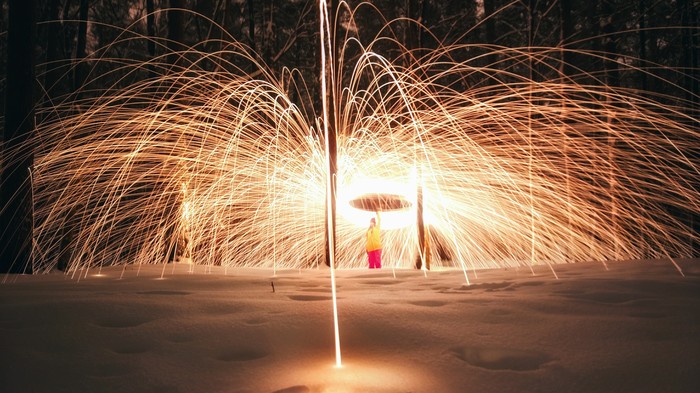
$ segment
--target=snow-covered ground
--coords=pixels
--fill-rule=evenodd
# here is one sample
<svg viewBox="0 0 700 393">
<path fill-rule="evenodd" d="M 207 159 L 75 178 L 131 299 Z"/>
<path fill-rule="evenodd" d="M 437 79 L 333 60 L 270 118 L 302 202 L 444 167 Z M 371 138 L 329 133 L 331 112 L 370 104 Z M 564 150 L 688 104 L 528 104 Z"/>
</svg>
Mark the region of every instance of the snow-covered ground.
<svg viewBox="0 0 700 393">
<path fill-rule="evenodd" d="M 142 392 L 146 393 L 286 392 L 700 392 L 700 260 L 680 260 L 684 278 L 669 261 L 635 261 L 608 264 L 584 263 L 555 266 L 558 280 L 547 267 L 500 270 L 469 272 L 469 286 L 462 271 L 364 270 L 336 271 L 342 368 L 336 367 L 330 275 L 330 270 L 277 271 L 244 269 L 209 269 L 185 265 L 112 267 L 77 278 L 58 274 L 35 276 L 4 276 L 6 283 L 0 285 L 0 392 Z"/>
</svg>

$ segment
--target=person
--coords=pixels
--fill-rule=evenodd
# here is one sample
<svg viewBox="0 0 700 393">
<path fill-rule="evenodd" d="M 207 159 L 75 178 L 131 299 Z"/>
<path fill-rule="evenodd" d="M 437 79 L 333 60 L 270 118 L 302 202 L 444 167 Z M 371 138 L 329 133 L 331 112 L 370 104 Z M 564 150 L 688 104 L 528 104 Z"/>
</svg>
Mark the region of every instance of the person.
<svg viewBox="0 0 700 393">
<path fill-rule="evenodd" d="M 376 217 L 371 218 L 369 227 L 366 234 L 367 241 L 366 248 L 368 259 L 370 269 L 381 268 L 381 258 L 382 248 L 380 234 L 380 216 L 379 211 L 375 212 Z"/>
</svg>

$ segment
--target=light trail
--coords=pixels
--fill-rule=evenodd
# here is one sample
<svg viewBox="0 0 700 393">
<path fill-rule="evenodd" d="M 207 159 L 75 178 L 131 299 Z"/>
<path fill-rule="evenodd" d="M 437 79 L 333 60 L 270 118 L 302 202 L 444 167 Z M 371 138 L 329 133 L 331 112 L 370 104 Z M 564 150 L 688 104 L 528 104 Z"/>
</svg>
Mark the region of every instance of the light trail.
<svg viewBox="0 0 700 393">
<path fill-rule="evenodd" d="M 574 79 L 535 81 L 517 74 L 530 57 L 542 65 L 560 51 L 549 48 L 490 48 L 502 63 L 478 67 L 475 59 L 458 62 L 450 59 L 469 46 L 444 46 L 409 62 L 410 52 L 389 60 L 375 46 L 401 43 L 383 37 L 365 45 L 361 56 L 336 60 L 334 116 L 338 124 L 338 211 L 335 261 L 338 268 L 365 267 L 364 238 L 366 218 L 347 204 L 361 187 L 376 188 L 371 182 L 408 188 L 402 197 L 415 200 L 414 171 L 418 164 L 422 169 L 425 221 L 431 230 L 432 267 L 489 268 L 551 266 L 562 263 L 690 256 L 698 238 L 683 218 L 700 215 L 697 157 L 698 130 L 691 125 L 698 118 L 660 95 L 606 86 L 576 83 Z M 79 102 L 70 97 L 39 114 L 37 154 L 33 176 L 36 202 L 34 271 L 40 273 L 56 268 L 59 254 L 65 253 L 68 273 L 105 265 L 166 263 L 175 255 L 188 256 L 194 264 L 231 267 L 304 268 L 323 263 L 326 168 L 322 116 L 289 98 L 310 95 L 287 74 L 277 79 L 261 65 L 253 76 L 234 65 L 253 62 L 243 46 L 233 42 L 223 52 L 203 53 L 192 47 L 185 54 L 189 66 L 170 72 L 162 57 L 147 63 L 121 61 L 119 67 L 133 71 L 155 69 L 161 75 L 127 86 L 85 91 Z M 386 215 L 383 257 L 391 266 L 412 268 L 418 248 L 415 225 L 401 225 Z M 220 72 L 204 71 L 198 62 L 204 59 L 221 64 Z M 345 39 L 339 52 L 361 45 L 354 39 Z M 106 75 L 96 75 L 92 85 L 97 87 Z M 415 203 L 404 215 L 416 218 Z"/>
<path fill-rule="evenodd" d="M 331 163 L 330 133 L 334 133 L 332 139 L 335 143 L 337 132 L 334 126 L 330 127 L 329 105 L 328 98 L 335 97 L 328 94 L 328 81 L 333 78 L 332 53 L 327 53 L 327 49 L 333 49 L 331 31 L 326 0 L 319 0 L 319 14 L 321 58 L 321 92 L 323 113 L 322 115 L 325 140 L 326 194 L 325 193 L 327 244 L 331 283 L 332 297 L 336 367 L 342 367 L 342 361 L 340 341 L 335 271 L 337 267 L 335 254 L 336 224 L 335 217 L 336 201 L 332 198 L 336 198 L 336 175 L 331 168 L 335 167 L 335 163 Z M 327 57 L 330 57 L 331 63 L 327 65 Z"/>
</svg>

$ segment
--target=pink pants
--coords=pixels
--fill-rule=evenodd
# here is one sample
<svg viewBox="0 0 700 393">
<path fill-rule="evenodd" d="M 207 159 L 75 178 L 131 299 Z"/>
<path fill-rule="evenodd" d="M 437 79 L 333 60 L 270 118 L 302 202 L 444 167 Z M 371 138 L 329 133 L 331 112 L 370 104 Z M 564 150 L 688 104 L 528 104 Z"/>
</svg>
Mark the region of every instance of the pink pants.
<svg viewBox="0 0 700 393">
<path fill-rule="evenodd" d="M 377 249 L 377 250 L 368 251 L 367 254 L 368 255 L 369 267 L 371 269 L 377 268 L 377 269 L 381 268 L 381 249 Z"/>
</svg>

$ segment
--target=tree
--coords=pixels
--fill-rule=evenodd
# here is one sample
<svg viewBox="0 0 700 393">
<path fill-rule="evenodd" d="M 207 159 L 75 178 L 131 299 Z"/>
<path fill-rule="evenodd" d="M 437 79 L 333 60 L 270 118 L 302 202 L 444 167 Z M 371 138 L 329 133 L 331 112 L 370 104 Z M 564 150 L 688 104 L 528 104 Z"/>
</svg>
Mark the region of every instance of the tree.
<svg viewBox="0 0 700 393">
<path fill-rule="evenodd" d="M 647 37 L 646 18 L 647 8 L 644 0 L 639 0 L 638 7 L 639 14 L 638 19 L 638 27 L 639 31 L 638 35 L 639 43 L 639 59 L 643 66 L 647 61 Z M 646 92 L 648 88 L 647 77 L 646 72 L 640 72 L 640 84 L 642 92 Z"/>
<path fill-rule="evenodd" d="M 605 77 L 605 85 L 614 87 L 619 85 L 619 68 L 615 58 L 618 54 L 617 39 L 616 35 L 617 27 L 615 18 L 617 16 L 608 0 L 600 0 L 601 19 L 600 23 L 604 54 L 604 62 L 603 62 Z"/>
<path fill-rule="evenodd" d="M 248 18 L 248 24 L 249 44 L 252 52 L 255 52 L 255 22 L 254 1 L 252 0 L 247 0 Z M 251 73 L 256 72 L 256 66 L 254 61 L 251 61 Z"/>
<path fill-rule="evenodd" d="M 266 64 L 272 65 L 273 51 L 275 51 L 277 46 L 276 40 L 277 36 L 275 27 L 277 22 L 274 1 L 269 0 L 263 3 L 263 30 L 262 28 L 263 41 L 261 47 Z"/>
<path fill-rule="evenodd" d="M 0 271 L 13 273 L 31 272 L 32 216 L 32 205 L 33 199 L 30 171 L 33 165 L 32 136 L 34 128 L 34 58 L 33 53 L 35 41 L 35 5 L 33 0 L 9 0 L 9 15 L 6 104 L 5 111 L 5 126 L 3 132 L 0 189 Z"/>
<path fill-rule="evenodd" d="M 696 127 L 700 126 L 700 121 L 697 116 L 692 116 L 700 109 L 698 104 L 700 92 L 699 72 L 700 62 L 700 43 L 698 37 L 698 11 L 697 7 L 693 7 L 692 1 L 686 0 L 679 0 L 677 3 L 678 10 L 683 28 L 681 32 L 682 54 L 680 61 L 680 67 L 684 72 L 682 84 L 686 91 L 685 97 L 690 108 L 688 108 L 689 118 L 694 119 L 692 126 Z M 697 229 L 700 217 L 692 212 L 682 219 L 687 222 L 690 233 L 698 233 Z M 690 157 L 697 163 L 700 159 L 700 149 L 695 149 L 695 152 L 687 152 Z M 696 250 L 700 247 L 692 235 L 689 240 L 691 249 Z M 696 179 L 695 183 L 696 189 L 700 188 L 700 181 Z"/>
<path fill-rule="evenodd" d="M 0 31 L 7 32 L 7 2 L 3 0 L 0 4 Z M 6 46 L 7 42 L 5 38 L 4 40 L 0 40 L 0 69 L 3 73 L 6 69 L 6 53 L 7 51 Z M 0 108 L 5 108 L 5 93 L 4 95 L 6 79 L 0 78 L 0 99 Z"/>
<path fill-rule="evenodd" d="M 562 49 L 561 52 L 561 61 L 559 70 L 562 78 L 567 78 L 572 77 L 573 71 L 571 49 L 566 45 L 573 35 L 573 27 L 571 11 L 571 5 L 569 1 L 558 0 L 560 15 L 560 25 L 559 29 L 560 31 L 559 44 Z"/>
<path fill-rule="evenodd" d="M 408 49 L 413 52 L 417 50 L 422 50 L 421 41 L 421 36 L 422 28 L 414 21 L 421 21 L 425 2 L 417 0 L 406 0 L 406 16 L 412 21 L 409 21 L 405 31 L 406 33 L 405 44 Z M 425 265 L 425 232 L 423 206 L 422 188 L 419 183 L 417 190 L 417 207 L 416 226 L 418 249 L 415 259 L 415 268 L 418 269 Z M 421 166 L 416 163 L 417 169 Z M 419 57 L 418 53 L 413 56 Z M 412 60 L 409 57 L 408 61 Z"/>
<path fill-rule="evenodd" d="M 184 13 L 182 10 L 184 7 L 184 0 L 169 0 L 169 8 L 167 13 L 168 35 L 167 47 L 168 51 L 168 63 L 174 70 L 178 65 L 182 65 L 181 57 L 183 56 L 184 47 L 183 43 L 184 37 Z"/>
<path fill-rule="evenodd" d="M 493 15 L 495 11 L 495 7 L 494 2 L 497 0 L 483 0 L 484 18 L 485 16 L 484 29 L 485 43 L 489 45 L 494 45 L 497 39 L 496 34 L 496 17 Z M 484 59 L 486 67 L 494 67 L 499 61 L 498 55 L 494 54 L 488 54 Z M 484 78 L 484 83 L 489 85 L 497 82 L 491 78 Z"/>
<path fill-rule="evenodd" d="M 156 37 L 155 22 L 155 13 L 154 0 L 146 0 L 147 24 L 147 33 L 148 41 L 147 46 L 148 50 L 149 60 L 153 60 L 156 55 L 156 45 L 155 41 Z M 156 77 L 155 71 L 152 65 L 149 68 L 149 77 Z"/>
<path fill-rule="evenodd" d="M 616 25 L 615 14 L 609 1 L 605 0 L 599 0 L 600 11 L 601 11 L 600 35 L 602 39 L 604 51 L 604 58 L 603 62 L 604 70 L 604 80 L 605 86 L 613 88 L 619 85 L 619 72 L 617 63 L 615 57 L 617 54 L 617 43 L 615 33 L 617 27 Z M 617 217 L 618 213 L 617 189 L 616 185 L 618 175 L 615 169 L 615 154 L 617 142 L 615 134 L 610 130 L 608 137 L 609 152 L 608 157 L 608 164 L 610 168 L 608 189 L 610 210 L 610 225 L 614 250 L 614 254 L 610 258 L 614 260 L 619 259 L 618 251 L 619 243 L 619 230 Z M 611 117 L 606 115 L 608 124 L 614 121 Z"/>
<path fill-rule="evenodd" d="M 89 9 L 89 0 L 80 0 L 80 21 L 77 42 L 76 54 L 75 58 L 77 63 L 75 68 L 74 85 L 73 87 L 75 92 L 78 92 L 78 97 L 80 96 L 79 92 L 83 85 L 87 76 L 86 52 L 87 40 L 87 33 Z"/>
<path fill-rule="evenodd" d="M 60 0 L 50 0 L 48 3 L 48 23 L 46 37 L 46 64 L 47 68 L 44 80 L 44 89 L 47 95 L 46 100 L 48 105 L 51 105 L 53 98 L 59 96 L 63 92 L 59 87 L 64 70 L 58 65 L 64 58 L 62 48 L 61 37 L 60 8 Z"/>
<path fill-rule="evenodd" d="M 331 266 L 331 250 L 335 255 L 336 223 L 336 194 L 337 188 L 336 179 L 338 166 L 337 165 L 337 122 L 335 108 L 334 91 L 335 81 L 333 72 L 328 72 L 328 90 L 326 95 L 328 102 L 328 138 L 327 145 L 329 150 L 327 154 L 329 158 L 328 167 L 330 184 L 328 188 L 328 192 L 326 203 L 331 203 L 326 208 L 326 239 L 325 262 L 327 266 Z M 334 31 L 336 10 L 338 9 L 338 0 L 331 0 L 328 5 L 328 10 L 329 26 L 331 26 L 330 37 L 330 48 L 327 48 L 331 53 L 330 59 L 336 62 L 335 64 L 329 65 L 326 69 L 322 69 L 321 72 L 333 71 L 336 64 L 338 64 L 336 59 L 337 49 L 336 37 Z M 320 44 L 325 46 L 327 41 Z M 328 216 L 330 211 L 330 219 Z"/>
<path fill-rule="evenodd" d="M 571 6 L 569 1 L 558 0 L 560 16 L 559 36 L 560 54 L 560 65 L 559 69 L 560 77 L 565 84 L 573 75 L 573 69 L 571 52 L 571 48 L 566 45 L 573 35 L 573 27 L 571 13 Z M 571 228 L 571 205 L 570 201 L 572 196 L 570 183 L 571 179 L 570 174 L 570 169 L 571 161 L 569 144 L 567 140 L 564 145 L 563 160 L 565 170 L 568 223 L 568 227 Z M 567 110 L 566 100 L 562 100 L 562 112 L 565 116 Z M 574 244 L 570 238 L 569 244 Z M 567 94 L 562 90 L 562 95 Z"/>
<path fill-rule="evenodd" d="M 485 18 L 487 18 L 485 22 L 485 35 L 487 44 L 494 44 L 496 41 L 496 20 L 493 16 L 495 9 L 494 4 L 495 0 L 483 0 L 483 3 Z"/>
<path fill-rule="evenodd" d="M 692 6 L 693 2 L 688 0 L 678 0 L 677 5 L 680 16 L 682 29 L 681 30 L 682 55 L 680 62 L 680 69 L 685 70 L 684 75 L 683 86 L 686 91 L 686 99 L 690 102 L 694 102 L 697 107 L 698 95 L 700 92 L 700 81 L 698 81 L 698 68 L 700 64 L 698 57 L 698 52 L 699 48 L 697 28 L 698 28 L 698 10 Z"/>
</svg>

